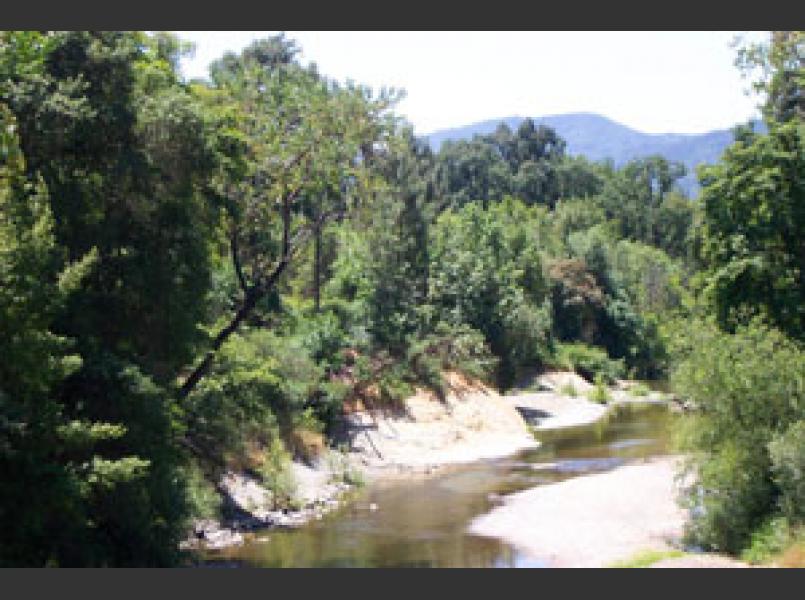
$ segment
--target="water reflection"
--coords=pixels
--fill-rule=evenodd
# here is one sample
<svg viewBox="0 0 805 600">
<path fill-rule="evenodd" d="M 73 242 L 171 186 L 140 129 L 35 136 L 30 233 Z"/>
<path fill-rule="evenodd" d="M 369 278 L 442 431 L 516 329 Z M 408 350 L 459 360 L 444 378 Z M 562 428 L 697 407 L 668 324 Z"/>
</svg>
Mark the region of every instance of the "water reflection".
<svg viewBox="0 0 805 600">
<path fill-rule="evenodd" d="M 485 461 L 457 468 L 438 476 L 402 482 L 377 483 L 360 492 L 349 505 L 298 530 L 261 533 L 264 542 L 252 541 L 240 547 L 209 554 L 208 558 L 218 561 L 235 561 L 262 567 L 538 567 L 545 566 L 504 543 L 468 534 L 466 528 L 473 518 L 491 509 L 502 495 L 592 472 L 604 471 L 633 460 L 666 453 L 670 413 L 662 406 L 626 406 L 612 412 L 601 423 L 563 430 L 539 432 L 541 447 L 507 459 Z M 378 505 L 376 510 L 367 509 L 371 503 Z"/>
</svg>

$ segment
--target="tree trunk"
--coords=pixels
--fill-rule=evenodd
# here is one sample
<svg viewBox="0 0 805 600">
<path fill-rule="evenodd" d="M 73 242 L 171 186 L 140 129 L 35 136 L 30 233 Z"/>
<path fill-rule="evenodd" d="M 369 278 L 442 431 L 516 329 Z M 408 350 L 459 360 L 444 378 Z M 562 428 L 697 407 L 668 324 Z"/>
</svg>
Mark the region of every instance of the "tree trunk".
<svg viewBox="0 0 805 600">
<path fill-rule="evenodd" d="M 179 392 L 179 398 L 184 399 L 196 386 L 200 381 L 208 372 L 211 367 L 214 356 L 223 344 L 238 328 L 241 324 L 251 312 L 256 304 L 258 297 L 255 293 L 246 296 L 245 300 L 228 325 L 218 333 L 213 341 L 211 349 L 206 354 L 204 358 L 185 381 Z"/>
<path fill-rule="evenodd" d="M 227 339 L 237 330 L 242 323 L 251 313 L 259 300 L 267 294 L 274 287 L 290 261 L 293 250 L 291 239 L 291 214 L 290 203 L 294 196 L 293 194 L 283 199 L 282 215 L 283 223 L 283 238 L 281 258 L 274 269 L 265 280 L 249 288 L 245 292 L 243 303 L 228 324 L 214 338 L 211 349 L 207 352 L 204 358 L 185 381 L 179 391 L 178 396 L 180 400 L 184 400 L 209 371 L 216 353 Z M 237 253 L 233 251 L 233 259 L 237 268 Z M 238 274 L 242 284 L 246 284 L 239 269 Z M 231 239 L 236 240 L 236 236 Z"/>
</svg>

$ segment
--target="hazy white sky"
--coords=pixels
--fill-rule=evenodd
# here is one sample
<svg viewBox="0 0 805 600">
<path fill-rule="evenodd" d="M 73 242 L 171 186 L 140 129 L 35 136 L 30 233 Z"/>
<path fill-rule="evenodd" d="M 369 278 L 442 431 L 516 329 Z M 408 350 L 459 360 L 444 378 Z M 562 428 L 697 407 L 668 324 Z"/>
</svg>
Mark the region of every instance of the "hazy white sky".
<svg viewBox="0 0 805 600">
<path fill-rule="evenodd" d="M 697 133 L 732 126 L 756 115 L 757 98 L 744 94 L 748 85 L 734 65 L 735 50 L 729 46 L 735 32 L 326 32 L 286 32 L 302 47 L 302 62 L 315 61 L 322 73 L 342 81 L 348 78 L 376 89 L 385 86 L 405 89 L 407 95 L 396 110 L 413 124 L 417 135 L 488 119 L 512 116 L 540 116 L 572 112 L 596 112 L 636 129 L 651 133 Z M 239 51 L 250 42 L 277 32 L 215 32 L 185 31 L 177 34 L 196 43 L 195 56 L 181 65 L 186 77 L 206 77 L 208 64 L 228 50 Z M 743 32 L 748 39 L 759 40 L 766 35 L 760 32 Z"/>
</svg>

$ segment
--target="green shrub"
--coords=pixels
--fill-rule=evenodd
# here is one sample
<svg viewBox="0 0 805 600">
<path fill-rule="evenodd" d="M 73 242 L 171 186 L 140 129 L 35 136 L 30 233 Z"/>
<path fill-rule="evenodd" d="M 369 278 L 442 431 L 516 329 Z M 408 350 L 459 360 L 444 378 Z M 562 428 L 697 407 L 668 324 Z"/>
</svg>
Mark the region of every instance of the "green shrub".
<svg viewBox="0 0 805 600">
<path fill-rule="evenodd" d="M 746 561 L 755 564 L 768 563 L 771 558 L 784 550 L 792 541 L 792 535 L 788 521 L 783 517 L 775 517 L 767 520 L 751 534 L 749 545 L 741 554 L 741 558 Z"/>
<path fill-rule="evenodd" d="M 563 368 L 567 370 L 573 370 L 592 383 L 600 373 L 606 383 L 612 383 L 618 378 L 623 376 L 624 368 L 623 361 L 610 359 L 606 352 L 602 349 L 581 343 L 562 343 L 557 345 L 556 362 Z"/>
<path fill-rule="evenodd" d="M 650 395 L 650 388 L 646 385 L 642 383 L 639 383 L 632 386 L 629 390 L 629 395 L 636 397 L 644 397 Z"/>
<path fill-rule="evenodd" d="M 291 468 L 291 455 L 285 448 L 279 438 L 274 438 L 264 453 L 263 461 L 258 470 L 258 474 L 263 484 L 272 493 L 272 500 L 275 509 L 290 506 L 294 497 L 296 485 Z"/>
<path fill-rule="evenodd" d="M 676 558 L 685 556 L 685 553 L 679 550 L 647 550 L 640 552 L 628 559 L 612 563 L 608 568 L 646 568 L 662 560 L 670 558 Z"/>
<path fill-rule="evenodd" d="M 287 438 L 296 425 L 304 424 L 313 431 L 322 431 L 321 419 L 311 411 L 303 412 L 308 400 L 319 392 L 323 370 L 310 356 L 304 342 L 304 336 L 289 335 L 282 337 L 269 330 L 246 330 L 231 336 L 218 353 L 211 372 L 188 398 L 186 404 L 186 421 L 193 444 L 203 451 L 205 457 L 214 461 L 223 456 L 236 458 L 245 454 L 249 443 L 255 441 L 267 445 L 278 429 Z"/>
<path fill-rule="evenodd" d="M 293 427 L 317 433 L 323 433 L 325 426 L 317 417 L 313 409 L 309 407 L 297 413 L 293 417 Z"/>
<path fill-rule="evenodd" d="M 482 334 L 466 325 L 453 325 L 442 322 L 435 327 L 434 332 L 420 340 L 411 343 L 407 356 L 408 366 L 416 381 L 442 391 L 442 371 L 452 369 L 460 371 L 470 376 L 485 380 L 491 376 L 497 362 L 491 354 Z"/>
<path fill-rule="evenodd" d="M 708 323 L 692 323 L 686 339 L 680 339 L 676 350 L 678 363 L 671 380 L 674 391 L 690 402 L 695 410 L 680 422 L 679 448 L 689 455 L 687 467 L 694 479 L 684 492 L 685 503 L 694 511 L 688 529 L 688 539 L 706 548 L 736 553 L 748 546 L 752 532 L 779 510 L 778 499 L 786 505 L 801 494 L 801 476 L 797 476 L 797 464 L 801 464 L 801 428 L 792 428 L 790 434 L 783 436 L 792 424 L 805 419 L 805 352 L 781 333 L 757 323 L 738 329 L 735 334 L 724 334 Z"/>
<path fill-rule="evenodd" d="M 357 487 L 363 487 L 367 481 L 362 471 L 361 471 L 351 463 L 347 455 L 347 451 L 346 447 L 342 447 L 329 453 L 327 457 L 327 462 L 331 475 L 332 480 L 345 483 Z"/>
<path fill-rule="evenodd" d="M 784 433 L 776 435 L 769 444 L 769 452 L 771 457 L 773 478 L 780 492 L 778 503 L 782 513 L 794 522 L 805 522 L 805 420 L 800 420 L 789 427 Z"/>
<path fill-rule="evenodd" d="M 348 465 L 344 470 L 342 474 L 342 479 L 344 483 L 357 487 L 362 487 L 366 485 L 366 480 L 362 471 L 352 465 Z"/>
<path fill-rule="evenodd" d="M 606 404 L 610 399 L 610 395 L 607 389 L 603 374 L 597 373 L 595 377 L 595 386 L 588 394 L 588 399 L 599 404 Z"/>
<path fill-rule="evenodd" d="M 187 467 L 185 471 L 185 477 L 186 495 L 189 511 L 189 516 L 200 519 L 205 518 L 214 519 L 219 517 L 222 501 L 221 497 L 217 492 L 213 483 L 207 479 L 201 469 L 195 462 L 191 462 Z"/>
<path fill-rule="evenodd" d="M 577 397 L 579 394 L 575 386 L 571 383 L 564 383 L 560 388 L 560 394 L 572 397 Z"/>
<path fill-rule="evenodd" d="M 413 394 L 414 390 L 411 379 L 410 373 L 407 366 L 404 362 L 394 362 L 376 373 L 375 380 L 381 402 L 391 405 L 398 405 L 407 397 Z"/>
<path fill-rule="evenodd" d="M 265 432 L 274 431 L 278 425 L 277 413 L 289 404 L 286 385 L 280 377 L 277 361 L 262 348 L 253 333 L 234 334 L 223 347 L 216 358 L 212 371 L 188 397 L 185 406 L 185 419 L 192 444 L 211 462 L 216 462 L 223 456 L 241 456 L 245 454 L 249 440 L 265 438 Z"/>
</svg>

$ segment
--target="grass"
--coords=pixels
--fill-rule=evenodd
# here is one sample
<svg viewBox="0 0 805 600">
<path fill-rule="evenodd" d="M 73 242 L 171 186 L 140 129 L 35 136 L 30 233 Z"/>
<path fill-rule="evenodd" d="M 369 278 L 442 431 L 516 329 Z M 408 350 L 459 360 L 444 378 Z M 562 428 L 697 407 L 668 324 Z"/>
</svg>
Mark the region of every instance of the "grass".
<svg viewBox="0 0 805 600">
<path fill-rule="evenodd" d="M 650 388 L 646 385 L 642 383 L 638 383 L 633 386 L 629 389 L 629 394 L 634 397 L 643 397 L 648 396 L 650 392 Z"/>
<path fill-rule="evenodd" d="M 559 390 L 562 395 L 573 397 L 577 397 L 579 394 L 575 387 L 574 387 L 572 383 L 563 384 Z"/>
<path fill-rule="evenodd" d="M 610 568 L 646 568 L 662 560 L 669 558 L 676 558 L 685 556 L 685 553 L 679 550 L 644 550 L 625 560 L 616 562 L 607 566 Z"/>
<path fill-rule="evenodd" d="M 741 559 L 752 564 L 765 565 L 774 564 L 779 566 L 794 567 L 805 567 L 805 530 L 801 527 L 792 527 L 784 517 L 776 517 L 769 520 L 752 534 L 750 546 L 741 553 Z"/>
<path fill-rule="evenodd" d="M 331 481 L 342 482 L 357 488 L 365 487 L 366 483 L 366 478 L 363 472 L 358 468 L 352 465 L 347 456 L 347 452 L 345 447 L 341 447 L 329 453 L 327 457 L 328 466 L 331 473 Z"/>
<path fill-rule="evenodd" d="M 606 404 L 611 398 L 606 386 L 604 378 L 601 374 L 597 374 L 595 378 L 595 387 L 588 392 L 587 396 L 590 401 L 599 403 L 600 404 Z"/>
</svg>

